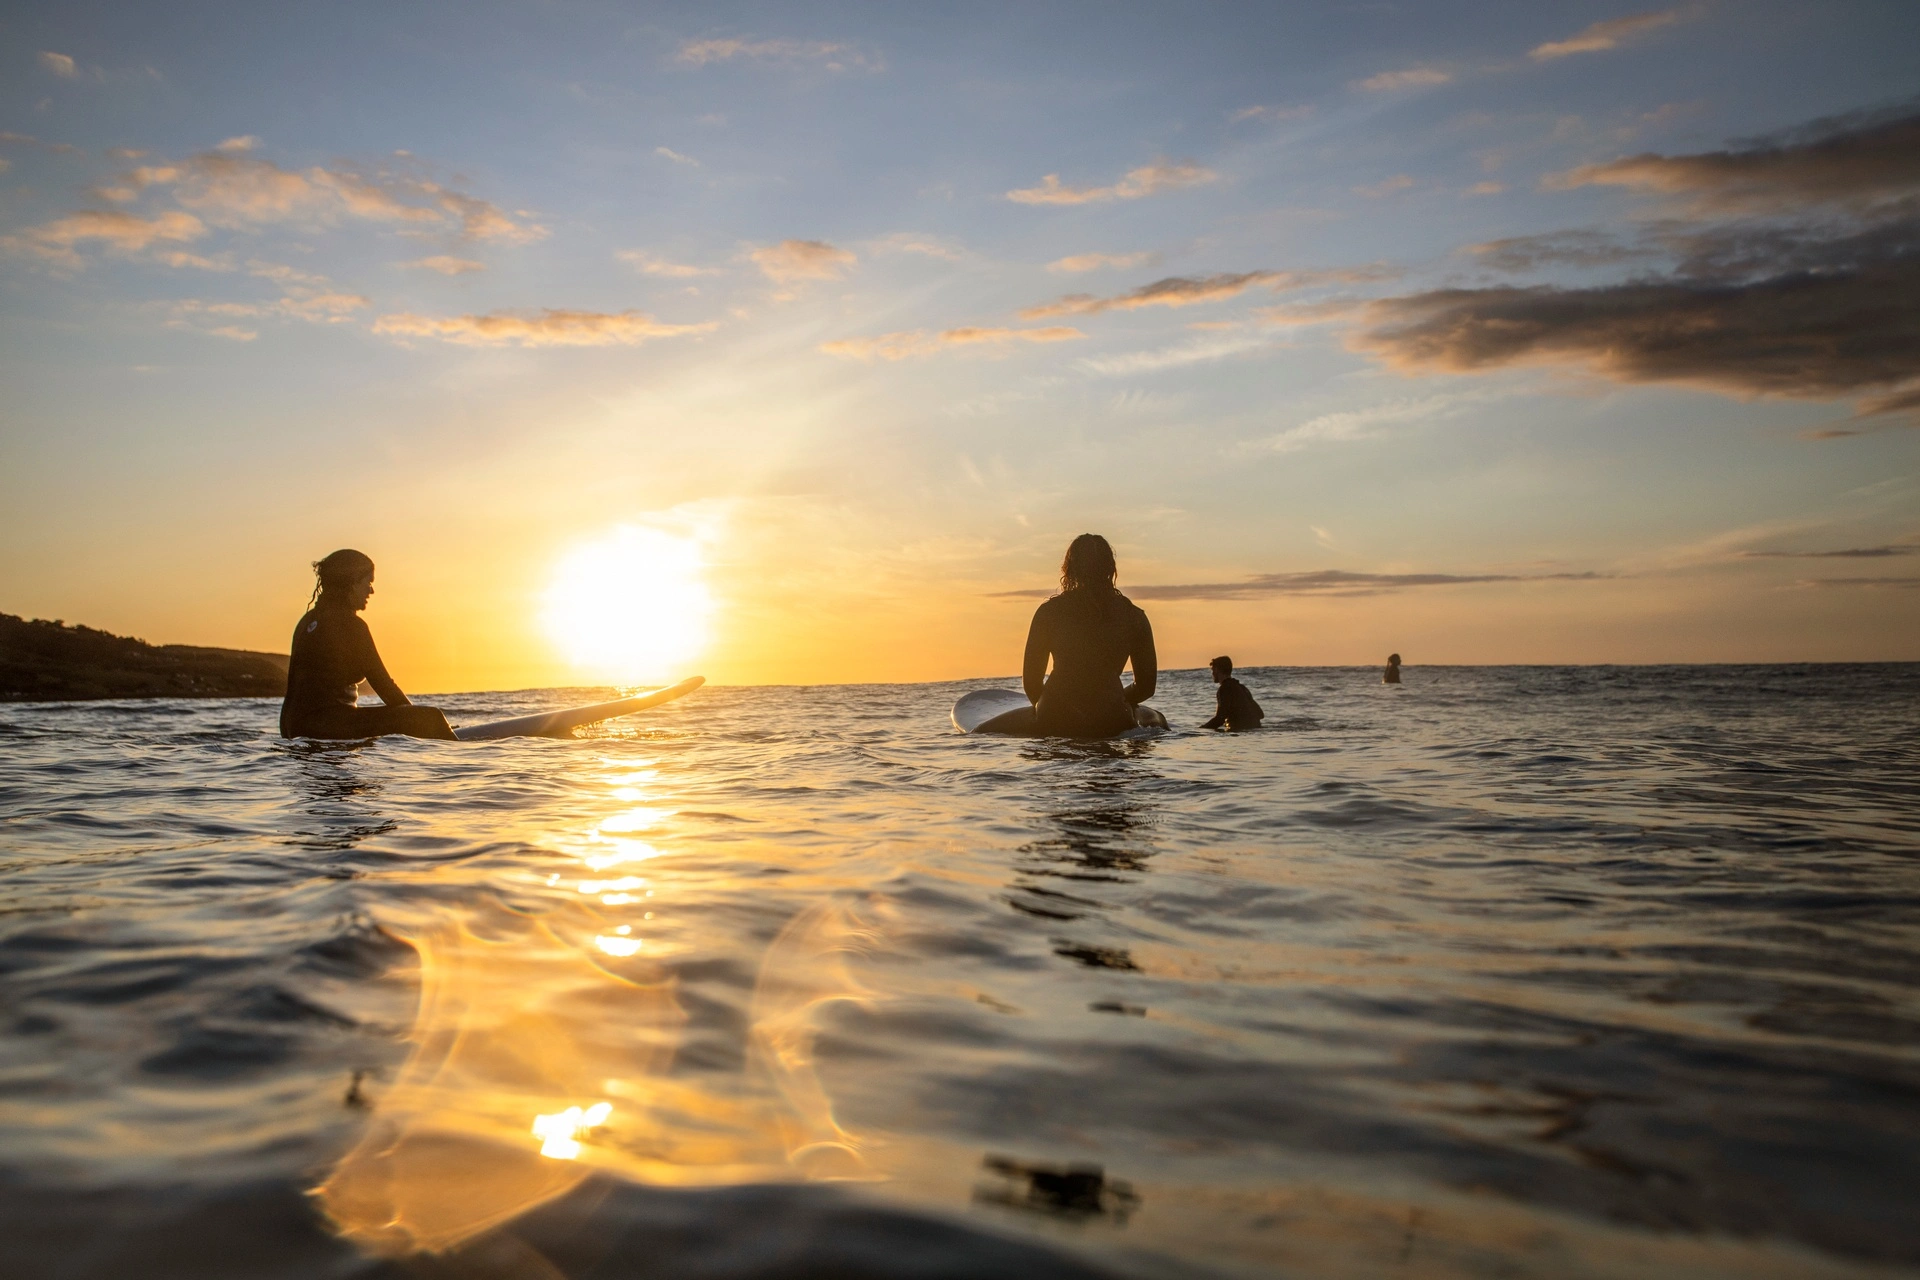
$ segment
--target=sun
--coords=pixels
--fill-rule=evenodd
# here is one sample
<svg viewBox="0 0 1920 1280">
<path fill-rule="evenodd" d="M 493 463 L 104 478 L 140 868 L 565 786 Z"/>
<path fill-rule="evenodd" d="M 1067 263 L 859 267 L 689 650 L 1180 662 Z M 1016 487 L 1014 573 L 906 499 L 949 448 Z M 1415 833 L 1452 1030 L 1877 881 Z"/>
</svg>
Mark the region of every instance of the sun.
<svg viewBox="0 0 1920 1280">
<path fill-rule="evenodd" d="M 631 684 L 685 676 L 681 666 L 699 654 L 706 641 L 712 602 L 703 579 L 699 549 L 695 541 L 646 527 L 621 526 L 599 539 L 574 547 L 560 561 L 544 598 L 543 619 L 547 632 L 573 663 L 617 684 Z"/>
</svg>

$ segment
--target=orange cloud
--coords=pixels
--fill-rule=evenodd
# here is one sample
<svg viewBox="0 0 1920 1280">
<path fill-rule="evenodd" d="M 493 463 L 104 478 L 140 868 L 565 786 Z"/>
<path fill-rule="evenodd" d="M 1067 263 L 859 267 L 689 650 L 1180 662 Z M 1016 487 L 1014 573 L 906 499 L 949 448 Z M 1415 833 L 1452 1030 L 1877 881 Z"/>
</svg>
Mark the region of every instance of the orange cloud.
<svg viewBox="0 0 1920 1280">
<path fill-rule="evenodd" d="M 769 279 L 781 284 L 810 279 L 838 279 L 857 261 L 856 255 L 822 241 L 789 239 L 772 246 L 765 246 L 752 251 L 748 256 Z"/>
<path fill-rule="evenodd" d="M 1647 32 L 1676 23 L 1685 15 L 1681 9 L 1638 14 L 1594 23 L 1566 40 L 1541 44 L 1530 52 L 1529 57 L 1537 61 L 1551 60 L 1577 54 L 1611 51 L 1627 41 Z"/>
<path fill-rule="evenodd" d="M 114 252 L 131 255 L 160 242 L 180 243 L 198 239 L 207 232 L 204 224 L 191 214 L 172 210 L 147 219 L 123 211 L 80 211 L 27 230 L 16 236 L 0 237 L 0 246 L 15 251 L 29 253 L 70 268 L 80 268 L 84 262 L 74 248 L 82 243 L 97 242 Z"/>
<path fill-rule="evenodd" d="M 1103 187 L 1071 188 L 1063 185 L 1057 174 L 1045 174 L 1039 187 L 1009 191 L 1005 198 L 1020 204 L 1070 205 L 1142 198 L 1165 191 L 1206 184 L 1218 180 L 1218 174 L 1191 161 L 1172 162 L 1163 160 L 1131 170 L 1119 182 Z"/>
<path fill-rule="evenodd" d="M 1047 343 L 1085 338 L 1080 330 L 1065 325 L 1025 329 L 997 327 L 958 327 L 931 334 L 922 330 L 895 332 L 872 338 L 845 339 L 821 344 L 820 350 L 831 355 L 864 360 L 878 358 L 891 361 L 932 354 L 954 346 L 985 346 L 1002 347 L 1015 343 Z"/>
<path fill-rule="evenodd" d="M 1147 264 L 1158 256 L 1148 252 L 1117 254 L 1093 252 L 1060 258 L 1048 264 L 1047 270 L 1058 273 L 1080 273 L 1105 268 L 1128 268 Z"/>
<path fill-rule="evenodd" d="M 76 78 L 78 74 L 76 62 L 71 56 L 50 51 L 43 51 L 38 54 L 38 60 L 42 66 L 56 75 L 65 78 Z"/>
<path fill-rule="evenodd" d="M 672 278 L 688 278 L 719 273 L 717 268 L 703 267 L 669 261 L 641 250 L 621 250 L 614 253 L 616 258 L 633 266 L 644 274 Z"/>
<path fill-rule="evenodd" d="M 1353 283 L 1380 279 L 1391 273 L 1382 267 L 1323 270 L 1283 271 L 1266 270 L 1195 277 L 1168 277 L 1120 295 L 1103 298 L 1088 294 L 1070 294 L 1049 303 L 1023 309 L 1020 314 L 1023 319 L 1038 319 L 1052 316 L 1097 314 L 1112 310 L 1130 310 L 1150 306 L 1179 307 L 1234 297 L 1252 286 L 1263 285 L 1277 291 L 1305 289 L 1331 283 Z"/>
<path fill-rule="evenodd" d="M 453 276 L 486 270 L 486 264 L 476 260 L 447 255 L 435 255 L 400 264 L 407 267 L 431 270 L 444 275 Z"/>
<path fill-rule="evenodd" d="M 407 313 L 384 315 L 373 325 L 373 332 L 384 336 L 429 337 L 463 345 L 517 345 L 522 347 L 636 345 L 649 339 L 707 332 L 718 326 L 713 322 L 687 325 L 668 324 L 632 309 L 615 314 L 574 310 L 544 309 L 530 313 L 498 312 L 447 317 L 430 317 Z"/>
<path fill-rule="evenodd" d="M 685 42 L 676 54 L 676 61 L 697 67 L 738 58 L 762 60 L 820 62 L 828 70 L 837 72 L 850 68 L 878 71 L 883 65 L 877 57 L 843 43 L 781 39 L 752 40 L 737 38 L 720 38 Z"/>
<path fill-rule="evenodd" d="M 1362 80 L 1352 82 L 1350 87 L 1361 90 L 1376 92 L 1389 92 L 1415 88 L 1433 87 L 1451 82 L 1453 77 L 1450 73 L 1430 68 L 1416 68 L 1380 73 Z"/>
</svg>

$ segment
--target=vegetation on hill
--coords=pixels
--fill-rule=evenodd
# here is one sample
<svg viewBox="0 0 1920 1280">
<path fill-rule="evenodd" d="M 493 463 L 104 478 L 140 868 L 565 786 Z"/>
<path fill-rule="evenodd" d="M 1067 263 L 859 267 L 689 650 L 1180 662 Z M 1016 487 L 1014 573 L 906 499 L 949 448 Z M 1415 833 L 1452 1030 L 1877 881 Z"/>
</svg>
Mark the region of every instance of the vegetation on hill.
<svg viewBox="0 0 1920 1280">
<path fill-rule="evenodd" d="M 283 697 L 288 659 L 284 654 L 179 645 L 157 646 L 87 627 L 0 614 L 0 701 L 51 701 L 162 697 Z"/>
</svg>

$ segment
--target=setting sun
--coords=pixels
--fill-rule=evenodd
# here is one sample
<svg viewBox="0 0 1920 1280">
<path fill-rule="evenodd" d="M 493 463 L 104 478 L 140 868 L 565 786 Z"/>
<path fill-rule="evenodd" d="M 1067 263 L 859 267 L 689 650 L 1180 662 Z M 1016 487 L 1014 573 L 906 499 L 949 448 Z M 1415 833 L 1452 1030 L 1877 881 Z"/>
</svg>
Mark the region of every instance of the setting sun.
<svg viewBox="0 0 1920 1280">
<path fill-rule="evenodd" d="M 543 618 L 547 631 L 574 664 L 608 680 L 623 683 L 665 678 L 676 673 L 676 667 L 697 655 L 706 640 L 711 599 L 701 576 L 700 552 L 694 541 L 649 528 L 622 526 L 602 538 L 576 547 L 561 559 L 546 595 Z"/>
</svg>

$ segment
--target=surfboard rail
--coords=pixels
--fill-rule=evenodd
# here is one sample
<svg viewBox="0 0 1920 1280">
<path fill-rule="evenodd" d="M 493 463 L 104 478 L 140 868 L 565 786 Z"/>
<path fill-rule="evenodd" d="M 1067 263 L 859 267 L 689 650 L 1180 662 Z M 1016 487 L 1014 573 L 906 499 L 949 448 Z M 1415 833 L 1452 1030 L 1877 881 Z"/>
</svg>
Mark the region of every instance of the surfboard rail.
<svg viewBox="0 0 1920 1280">
<path fill-rule="evenodd" d="M 705 681 L 704 676 L 695 676 L 672 686 L 625 698 L 573 708 L 568 708 L 484 724 L 455 728 L 455 738 L 464 741 L 483 741 L 517 737 L 568 737 L 575 728 L 628 715 L 673 701 L 701 687 Z"/>
</svg>

